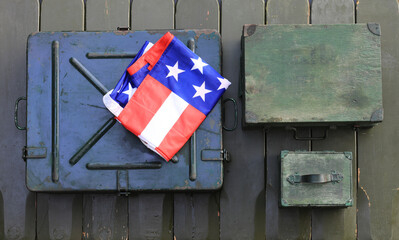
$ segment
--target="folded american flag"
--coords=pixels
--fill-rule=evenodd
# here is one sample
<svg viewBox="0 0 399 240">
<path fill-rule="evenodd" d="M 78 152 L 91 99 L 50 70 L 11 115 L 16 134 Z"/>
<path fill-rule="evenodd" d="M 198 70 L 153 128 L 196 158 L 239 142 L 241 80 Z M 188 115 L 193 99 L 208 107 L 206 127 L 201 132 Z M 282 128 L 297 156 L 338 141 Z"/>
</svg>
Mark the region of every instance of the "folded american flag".
<svg viewBox="0 0 399 240">
<path fill-rule="evenodd" d="M 117 120 L 126 128 L 139 137 L 145 145 L 168 161 L 179 151 L 210 112 L 230 84 L 228 80 L 224 78 L 215 70 L 189 49 L 178 39 L 168 32 L 151 47 L 151 43 L 146 42 L 136 57 L 131 63 L 114 89 L 107 93 L 103 98 L 104 105 L 115 115 Z"/>
</svg>

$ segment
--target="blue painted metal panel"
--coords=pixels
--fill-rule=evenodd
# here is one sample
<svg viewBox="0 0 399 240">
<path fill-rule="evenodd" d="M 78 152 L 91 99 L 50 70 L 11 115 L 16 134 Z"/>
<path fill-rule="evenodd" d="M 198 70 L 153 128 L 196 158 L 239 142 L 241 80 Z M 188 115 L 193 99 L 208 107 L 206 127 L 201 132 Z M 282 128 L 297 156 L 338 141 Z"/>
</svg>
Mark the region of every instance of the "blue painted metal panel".
<svg viewBox="0 0 399 240">
<path fill-rule="evenodd" d="M 177 155 L 178 162 L 166 162 L 143 145 L 138 138 L 114 121 L 110 112 L 102 104 L 102 92 L 115 86 L 120 77 L 132 58 L 146 40 L 156 42 L 165 32 L 44 32 L 32 34 L 28 39 L 27 110 L 27 148 L 44 147 L 48 150 L 46 156 L 41 158 L 27 156 L 26 184 L 31 191 L 114 191 L 159 190 L 211 190 L 221 188 L 223 179 L 223 162 L 219 160 L 201 160 L 201 153 L 209 149 L 222 149 L 221 122 L 221 107 L 219 102 L 196 132 L 196 144 L 187 143 Z M 195 40 L 195 53 L 220 72 L 220 37 L 216 31 L 172 31 L 183 43 L 191 39 Z M 83 157 L 74 165 L 70 164 L 70 160 L 79 150 Z M 86 152 L 80 149 L 91 140 L 96 143 Z M 196 157 L 195 169 L 191 165 Z M 94 141 L 96 133 L 101 136 Z"/>
</svg>

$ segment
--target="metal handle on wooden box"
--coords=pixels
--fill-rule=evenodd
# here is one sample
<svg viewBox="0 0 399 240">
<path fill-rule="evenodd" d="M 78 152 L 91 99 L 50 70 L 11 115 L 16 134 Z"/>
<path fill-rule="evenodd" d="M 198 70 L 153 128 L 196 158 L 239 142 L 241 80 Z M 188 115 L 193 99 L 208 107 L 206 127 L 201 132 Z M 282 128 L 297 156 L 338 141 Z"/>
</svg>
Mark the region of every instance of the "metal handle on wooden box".
<svg viewBox="0 0 399 240">
<path fill-rule="evenodd" d="M 322 183 L 327 183 L 331 182 L 333 183 L 337 182 L 337 183 L 343 180 L 343 175 L 334 171 L 333 171 L 329 174 L 313 174 L 301 175 L 297 174 L 291 175 L 287 177 L 287 181 L 292 184 L 305 183 L 317 183 L 315 184 Z"/>
</svg>

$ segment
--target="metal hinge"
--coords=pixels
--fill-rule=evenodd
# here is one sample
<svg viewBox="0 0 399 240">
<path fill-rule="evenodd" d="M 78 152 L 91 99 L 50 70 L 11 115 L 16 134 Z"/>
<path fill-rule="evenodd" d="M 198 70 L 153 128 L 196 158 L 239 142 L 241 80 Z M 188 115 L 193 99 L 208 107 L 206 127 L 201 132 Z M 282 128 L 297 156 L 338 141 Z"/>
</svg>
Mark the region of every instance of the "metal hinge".
<svg viewBox="0 0 399 240">
<path fill-rule="evenodd" d="M 230 162 L 231 160 L 231 158 L 229 152 L 225 149 L 205 149 L 201 150 L 201 160 L 204 161 L 219 161 Z"/>
<path fill-rule="evenodd" d="M 45 147 L 30 147 L 24 146 L 22 150 L 22 157 L 26 162 L 26 159 L 37 159 L 46 158 L 47 156 L 47 148 Z"/>
</svg>

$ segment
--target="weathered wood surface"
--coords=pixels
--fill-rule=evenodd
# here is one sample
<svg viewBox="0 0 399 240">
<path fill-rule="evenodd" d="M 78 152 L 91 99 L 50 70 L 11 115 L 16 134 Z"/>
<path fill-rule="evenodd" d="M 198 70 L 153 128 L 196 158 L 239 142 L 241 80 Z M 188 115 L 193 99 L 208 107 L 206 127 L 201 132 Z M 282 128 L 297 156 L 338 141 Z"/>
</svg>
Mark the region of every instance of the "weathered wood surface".
<svg viewBox="0 0 399 240">
<path fill-rule="evenodd" d="M 355 17 L 354 0 L 312 0 L 311 21 L 312 24 L 346 24 L 344 23 L 350 24 L 355 22 Z"/>
<path fill-rule="evenodd" d="M 174 236 L 178 239 L 219 239 L 219 192 L 211 193 L 178 193 L 174 194 Z M 193 0 L 178 0 L 176 8 L 176 15 L 175 19 L 176 29 L 219 29 L 219 5 L 217 0 L 205 0 L 201 1 Z"/>
<path fill-rule="evenodd" d="M 248 130 L 241 129 L 241 109 L 239 106 L 238 121 L 238 126 L 236 130 L 231 132 L 224 132 L 224 148 L 231 152 L 232 162 L 225 164 L 224 177 L 224 183 L 220 198 L 220 239 L 259 239 L 264 238 L 265 230 L 265 183 L 264 144 L 264 133 L 262 129 Z M 238 94 L 239 85 L 240 53 L 241 36 L 243 24 L 260 24 L 264 23 L 264 0 L 223 0 L 221 7 L 221 26 L 223 54 L 222 63 L 224 77 L 233 82 L 223 97 L 232 97 L 238 100 L 238 105 L 242 106 Z M 230 110 L 231 115 L 227 115 L 230 120 L 225 122 L 227 126 L 232 126 L 233 116 Z"/>
<path fill-rule="evenodd" d="M 129 197 L 129 239 L 173 239 L 173 205 L 174 205 L 172 193 L 140 193 L 138 194 L 134 194 Z M 155 0 L 136 0 L 132 2 L 131 15 L 131 25 L 133 30 L 160 29 L 174 29 L 174 1 L 172 0 L 163 1 Z"/>
<path fill-rule="evenodd" d="M 42 31 L 84 31 L 84 5 L 83 0 L 72 0 L 68 1 L 60 0 L 43 0 L 41 4 L 40 29 Z"/>
<path fill-rule="evenodd" d="M 309 23 L 310 19 L 309 20 L 310 14 L 310 9 L 308 0 L 267 0 L 267 11 L 266 15 L 267 19 L 267 24 L 304 24 Z"/>
<path fill-rule="evenodd" d="M 82 234 L 82 194 L 57 194 L 37 193 L 37 239 L 74 239 L 81 238 Z M 43 0 L 41 8 L 41 22 L 40 31 L 54 31 L 73 30 L 80 31 L 84 30 L 84 4 L 82 0 L 65 1 L 61 0 Z"/>
<path fill-rule="evenodd" d="M 128 198 L 125 196 L 118 196 L 115 194 L 83 194 L 83 205 L 82 234 L 84 239 L 128 239 Z M 110 1 L 106 0 L 102 1 L 94 0 L 90 0 L 86 2 L 86 31 L 98 31 L 115 30 L 119 27 L 129 27 L 130 2 L 126 0 L 118 1 Z"/>
<path fill-rule="evenodd" d="M 329 131 L 329 135 L 327 139 L 319 141 L 312 141 L 312 151 L 350 151 L 353 155 L 352 165 L 353 185 L 353 197 L 354 199 L 353 206 L 345 209 L 335 209 L 335 211 L 328 209 L 314 209 L 312 212 L 312 236 L 316 239 L 355 239 L 357 235 L 356 216 L 357 173 L 357 159 L 356 132 L 350 128 L 337 128 L 339 129 Z M 355 14 L 354 13 L 354 5 L 352 0 L 332 0 L 328 1 L 322 0 L 314 0 L 312 3 L 312 9 L 311 13 L 312 19 L 312 24 L 335 24 L 354 23 Z M 321 136 L 325 129 L 312 128 L 312 136 Z"/>
<path fill-rule="evenodd" d="M 273 239 L 284 239 L 289 238 L 306 239 L 311 238 L 311 211 L 308 209 L 287 209 L 278 207 L 280 186 L 280 166 L 279 155 L 282 150 L 310 150 L 311 146 L 310 141 L 298 141 L 293 138 L 292 131 L 278 129 L 271 129 L 266 132 L 266 165 L 267 169 L 266 190 L 266 238 Z M 305 24 L 309 22 L 309 3 L 305 0 L 298 1 L 286 0 L 269 0 L 267 3 L 267 24 Z M 303 128 L 299 130 L 299 136 L 310 137 L 310 128 Z"/>
<path fill-rule="evenodd" d="M 359 239 L 399 239 L 397 234 L 399 227 L 398 216 L 398 211 L 399 201 L 397 195 L 399 191 L 399 177 L 398 173 L 399 165 L 397 158 L 399 154 L 399 149 L 397 143 L 399 136 L 399 130 L 398 125 L 399 113 L 398 109 L 399 101 L 397 90 L 399 86 L 398 75 L 399 77 L 399 50 L 398 46 L 399 32 L 399 4 L 397 0 L 383 0 L 379 1 L 363 0 L 358 2 L 357 22 L 378 22 L 381 26 L 381 40 L 383 88 L 384 120 L 381 124 L 371 129 L 360 129 L 358 136 L 358 167 L 359 177 L 358 188 L 359 215 L 363 215 L 362 219 L 358 217 L 358 227 Z"/>
<path fill-rule="evenodd" d="M 132 2 L 131 13 L 131 25 L 133 30 L 139 30 L 162 29 L 174 29 L 174 0 L 135 0 Z"/>
<path fill-rule="evenodd" d="M 86 31 L 96 31 L 117 30 L 118 27 L 128 27 L 129 25 L 130 5 L 130 1 L 128 0 L 108 1 L 110 0 L 88 0 L 86 3 Z"/>
<path fill-rule="evenodd" d="M 35 208 L 36 194 L 28 191 L 25 186 L 25 164 L 21 157 L 21 148 L 26 144 L 25 131 L 17 130 L 14 126 L 14 121 L 13 116 L 15 100 L 19 97 L 26 96 L 26 73 L 25 69 L 26 63 L 26 38 L 31 32 L 38 31 L 39 27 L 39 2 L 35 0 L 18 0 L 14 1 L 0 1 L 0 49 L 0 165 L 0 239 L 35 239 Z M 26 102 L 22 101 L 20 105 L 19 115 L 20 119 L 20 125 L 25 127 L 26 121 Z"/>
</svg>

